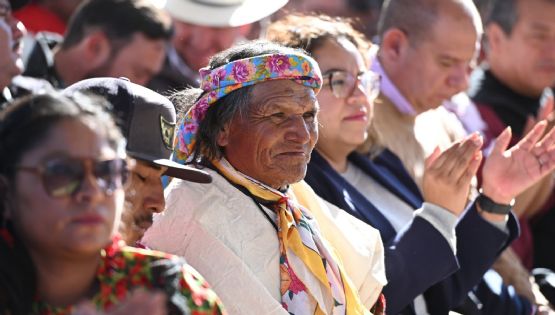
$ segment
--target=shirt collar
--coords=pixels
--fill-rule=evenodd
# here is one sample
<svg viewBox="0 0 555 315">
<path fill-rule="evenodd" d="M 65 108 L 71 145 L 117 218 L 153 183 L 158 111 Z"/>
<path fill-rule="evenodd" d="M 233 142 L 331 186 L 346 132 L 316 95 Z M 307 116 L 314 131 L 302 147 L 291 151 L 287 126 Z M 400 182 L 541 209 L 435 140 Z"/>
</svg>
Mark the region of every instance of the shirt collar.
<svg viewBox="0 0 555 315">
<path fill-rule="evenodd" d="M 372 61 L 371 70 L 381 76 L 381 83 L 380 87 L 381 93 L 387 97 L 401 113 L 412 116 L 416 116 L 417 114 L 413 107 L 410 103 L 401 93 L 395 85 L 390 79 L 381 65 L 376 55 Z"/>
</svg>

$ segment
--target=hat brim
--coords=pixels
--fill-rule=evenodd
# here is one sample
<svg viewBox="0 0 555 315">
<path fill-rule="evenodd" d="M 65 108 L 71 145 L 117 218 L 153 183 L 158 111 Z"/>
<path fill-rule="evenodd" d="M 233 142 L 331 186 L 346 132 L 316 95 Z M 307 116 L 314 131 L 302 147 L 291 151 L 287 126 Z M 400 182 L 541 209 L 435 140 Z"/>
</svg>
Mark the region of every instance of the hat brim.
<svg viewBox="0 0 555 315">
<path fill-rule="evenodd" d="M 269 1 L 251 0 L 247 0 L 235 5 L 224 6 L 212 5 L 193 1 L 175 0 L 168 0 L 166 4 L 165 8 L 172 17 L 180 21 L 192 24 L 211 27 L 236 27 L 252 23 L 260 20 L 274 13 L 286 4 L 289 0 L 275 0 Z"/>
<path fill-rule="evenodd" d="M 212 178 L 210 174 L 206 172 L 196 168 L 189 166 L 183 165 L 171 160 L 167 159 L 159 159 L 139 153 L 133 152 L 126 152 L 132 157 L 141 160 L 149 162 L 162 167 L 167 167 L 166 172 L 162 175 L 173 177 L 192 182 L 203 183 L 212 183 Z"/>
<path fill-rule="evenodd" d="M 196 168 L 189 166 L 183 165 L 173 161 L 165 159 L 159 159 L 151 162 L 158 165 L 168 167 L 164 175 L 177 178 L 188 181 L 199 183 L 212 183 L 212 178 L 210 174 L 206 172 Z"/>
</svg>

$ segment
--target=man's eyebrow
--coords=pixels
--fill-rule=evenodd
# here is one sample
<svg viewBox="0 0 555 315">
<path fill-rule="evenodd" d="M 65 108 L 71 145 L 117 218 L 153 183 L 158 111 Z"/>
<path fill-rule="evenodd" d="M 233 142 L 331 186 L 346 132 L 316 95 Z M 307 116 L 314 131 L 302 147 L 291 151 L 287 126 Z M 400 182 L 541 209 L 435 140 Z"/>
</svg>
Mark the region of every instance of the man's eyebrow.
<svg viewBox="0 0 555 315">
<path fill-rule="evenodd" d="M 535 31 L 549 31 L 550 27 L 547 25 L 543 23 L 536 21 L 532 21 L 530 24 L 531 29 Z"/>
</svg>

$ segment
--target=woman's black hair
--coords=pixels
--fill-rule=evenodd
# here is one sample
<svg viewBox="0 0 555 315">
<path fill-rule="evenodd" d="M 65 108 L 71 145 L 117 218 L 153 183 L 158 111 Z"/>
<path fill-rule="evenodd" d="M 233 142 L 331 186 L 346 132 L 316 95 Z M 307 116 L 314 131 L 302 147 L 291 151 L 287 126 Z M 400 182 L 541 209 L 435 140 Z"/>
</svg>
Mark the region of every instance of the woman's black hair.
<svg viewBox="0 0 555 315">
<path fill-rule="evenodd" d="M 53 92 L 45 94 L 27 96 L 13 102 L 0 112 L 0 290 L 0 314 L 30 314 L 32 303 L 37 292 L 36 268 L 20 236 L 7 216 L 8 210 L 17 211 L 17 206 L 13 201 L 16 173 L 16 167 L 26 153 L 41 143 L 49 135 L 49 131 L 60 121 L 68 119 L 82 120 L 105 137 L 114 150 L 125 148 L 125 141 L 105 108 L 107 104 L 104 100 L 79 94 L 69 97 Z"/>
</svg>

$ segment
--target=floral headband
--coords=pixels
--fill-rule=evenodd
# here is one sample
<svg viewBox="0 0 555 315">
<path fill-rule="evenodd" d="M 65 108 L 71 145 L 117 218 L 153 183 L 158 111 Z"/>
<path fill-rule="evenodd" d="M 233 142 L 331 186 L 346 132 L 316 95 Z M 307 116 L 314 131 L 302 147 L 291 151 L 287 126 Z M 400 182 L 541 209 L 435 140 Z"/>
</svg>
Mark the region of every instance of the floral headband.
<svg viewBox="0 0 555 315">
<path fill-rule="evenodd" d="M 179 161 L 185 162 L 192 154 L 196 142 L 195 138 L 200 124 L 210 106 L 233 91 L 244 87 L 271 80 L 291 80 L 314 89 L 316 93 L 320 90 L 322 83 L 321 74 L 316 61 L 306 55 L 298 54 L 268 54 L 234 61 L 212 70 L 206 68 L 200 69 L 201 89 L 205 92 L 178 123 L 174 158 Z"/>
</svg>

